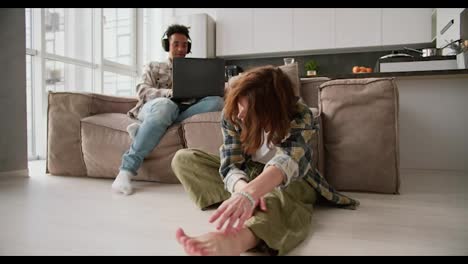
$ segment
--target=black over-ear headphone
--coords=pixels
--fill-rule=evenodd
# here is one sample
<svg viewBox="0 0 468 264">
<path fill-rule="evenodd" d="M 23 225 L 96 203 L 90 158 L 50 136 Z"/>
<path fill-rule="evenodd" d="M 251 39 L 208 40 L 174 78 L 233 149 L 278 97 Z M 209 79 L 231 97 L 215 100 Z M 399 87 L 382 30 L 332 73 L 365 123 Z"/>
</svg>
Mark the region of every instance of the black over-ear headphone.
<svg viewBox="0 0 468 264">
<path fill-rule="evenodd" d="M 162 41 L 162 45 L 163 49 L 167 52 L 169 52 L 170 48 L 169 49 L 170 45 L 168 37 L 166 37 L 167 33 L 167 30 L 166 30 L 163 35 L 161 41 Z M 188 40 L 187 53 L 190 53 L 191 51 L 191 40 L 190 36 L 187 36 Z"/>
</svg>

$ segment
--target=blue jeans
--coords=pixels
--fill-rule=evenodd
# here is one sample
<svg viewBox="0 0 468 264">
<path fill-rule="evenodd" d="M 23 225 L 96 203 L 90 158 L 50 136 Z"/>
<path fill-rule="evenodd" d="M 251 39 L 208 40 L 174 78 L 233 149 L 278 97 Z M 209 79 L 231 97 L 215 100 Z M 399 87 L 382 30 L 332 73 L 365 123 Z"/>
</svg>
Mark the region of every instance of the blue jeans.
<svg viewBox="0 0 468 264">
<path fill-rule="evenodd" d="M 168 127 L 175 123 L 178 123 L 187 118 L 199 113 L 221 111 L 224 103 L 222 98 L 217 96 L 210 96 L 201 99 L 196 103 L 192 105 L 184 111 L 180 112 L 179 106 L 170 99 L 166 98 L 156 98 L 145 103 L 138 114 L 138 119 L 142 121 L 136 133 L 135 137 L 129 150 L 123 155 L 120 170 L 128 171 L 135 175 L 140 167 L 145 157 L 157 146 Z"/>
</svg>

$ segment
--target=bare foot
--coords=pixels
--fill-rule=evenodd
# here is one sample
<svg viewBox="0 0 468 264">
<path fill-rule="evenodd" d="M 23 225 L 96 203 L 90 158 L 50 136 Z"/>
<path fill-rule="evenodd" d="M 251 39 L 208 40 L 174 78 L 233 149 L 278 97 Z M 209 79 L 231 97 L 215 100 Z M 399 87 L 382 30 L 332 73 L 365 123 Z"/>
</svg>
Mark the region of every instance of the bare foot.
<svg viewBox="0 0 468 264">
<path fill-rule="evenodd" d="M 236 233 L 211 232 L 197 237 L 193 237 L 187 236 L 183 230 L 180 227 L 176 232 L 177 241 L 183 246 L 185 251 L 188 255 L 201 256 L 224 256 L 239 255 L 244 252 L 253 247 L 257 244 L 258 240 L 248 228 L 243 229 Z"/>
</svg>

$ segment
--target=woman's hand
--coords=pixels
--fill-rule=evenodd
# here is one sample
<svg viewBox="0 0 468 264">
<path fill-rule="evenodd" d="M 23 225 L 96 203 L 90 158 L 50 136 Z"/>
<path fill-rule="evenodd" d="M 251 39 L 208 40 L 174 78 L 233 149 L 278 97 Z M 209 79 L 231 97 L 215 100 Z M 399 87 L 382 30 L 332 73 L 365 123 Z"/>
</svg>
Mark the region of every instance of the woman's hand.
<svg viewBox="0 0 468 264">
<path fill-rule="evenodd" d="M 284 180 L 284 175 L 282 171 L 274 166 L 269 166 L 258 176 L 255 179 L 248 183 L 240 179 L 234 186 L 235 192 L 230 198 L 222 203 L 210 218 L 208 222 L 212 223 L 219 219 L 217 226 L 217 230 L 222 229 L 226 222 L 225 232 L 235 231 L 243 228 L 245 221 L 249 219 L 253 214 L 256 207 L 259 206 L 262 211 L 266 211 L 267 209 L 263 196 L 270 192 Z"/>
<path fill-rule="evenodd" d="M 227 221 L 225 232 L 237 231 L 243 228 L 245 221 L 252 217 L 254 210 L 258 205 L 263 212 L 267 210 L 265 201 L 263 197 L 259 198 L 253 205 L 250 199 L 238 192 L 233 194 L 230 198 L 222 203 L 210 218 L 208 222 L 212 223 L 219 219 L 217 226 L 218 231 L 222 228 Z"/>
</svg>

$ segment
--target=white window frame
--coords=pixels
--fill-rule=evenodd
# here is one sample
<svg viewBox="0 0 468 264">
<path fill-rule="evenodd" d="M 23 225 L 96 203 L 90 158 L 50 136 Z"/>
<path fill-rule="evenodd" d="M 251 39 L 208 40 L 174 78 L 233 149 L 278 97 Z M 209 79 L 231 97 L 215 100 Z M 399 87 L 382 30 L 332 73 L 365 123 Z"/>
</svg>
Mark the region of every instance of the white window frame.
<svg viewBox="0 0 468 264">
<path fill-rule="evenodd" d="M 30 59 L 31 65 L 26 65 L 26 67 L 29 67 L 30 75 L 31 76 L 30 85 L 31 93 L 29 94 L 31 106 L 30 111 L 31 117 L 27 116 L 28 119 L 31 118 L 31 125 L 30 129 L 31 133 L 31 142 L 27 143 L 31 145 L 31 152 L 29 152 L 29 147 L 28 150 L 28 160 L 37 159 L 36 142 L 36 134 L 35 113 L 36 111 L 35 106 L 36 104 L 34 99 L 35 99 L 34 95 L 35 89 L 34 80 L 33 82 L 34 74 L 34 66 L 33 68 L 35 56 L 37 55 L 37 51 L 27 48 L 26 51 L 26 56 L 30 56 Z M 29 134 L 28 136 L 28 141 L 29 139 Z M 29 126 L 29 122 L 28 120 L 28 124 Z"/>
<path fill-rule="evenodd" d="M 30 100 L 31 104 L 31 137 L 32 142 L 28 142 L 28 144 L 31 144 L 31 154 L 28 150 L 28 159 L 30 160 L 39 158 L 37 155 L 36 137 L 37 133 L 36 129 L 37 125 L 36 118 L 35 119 L 37 108 L 36 106 L 37 104 L 34 99 L 36 98 L 35 95 L 37 92 L 35 88 L 37 86 L 34 77 L 38 74 L 35 74 L 35 70 L 38 68 L 33 66 L 37 63 L 37 59 L 38 51 L 35 49 L 33 49 L 35 42 L 35 38 L 34 34 L 36 30 L 33 28 L 36 23 L 34 23 L 35 16 L 34 13 L 34 8 L 30 8 L 30 30 L 31 34 L 30 39 L 31 43 L 30 44 L 30 48 L 26 48 L 26 54 L 31 56 L 30 63 L 31 61 L 30 69 L 31 73 L 30 74 L 31 78 L 30 82 L 31 88 Z M 29 67 L 27 64 L 26 67 Z"/>
<path fill-rule="evenodd" d="M 47 125 L 46 122 L 47 97 L 43 90 L 45 86 L 45 80 L 43 77 L 44 61 L 41 57 L 45 43 L 42 39 L 42 29 L 43 27 L 42 10 L 38 8 L 31 8 L 31 48 L 26 50 L 26 54 L 31 55 L 31 92 L 32 136 L 32 142 L 27 142 L 32 145 L 31 147 L 33 154 L 27 158 L 31 160 L 45 158 L 46 148 L 45 140 L 39 140 L 37 139 L 45 138 Z"/>
</svg>

